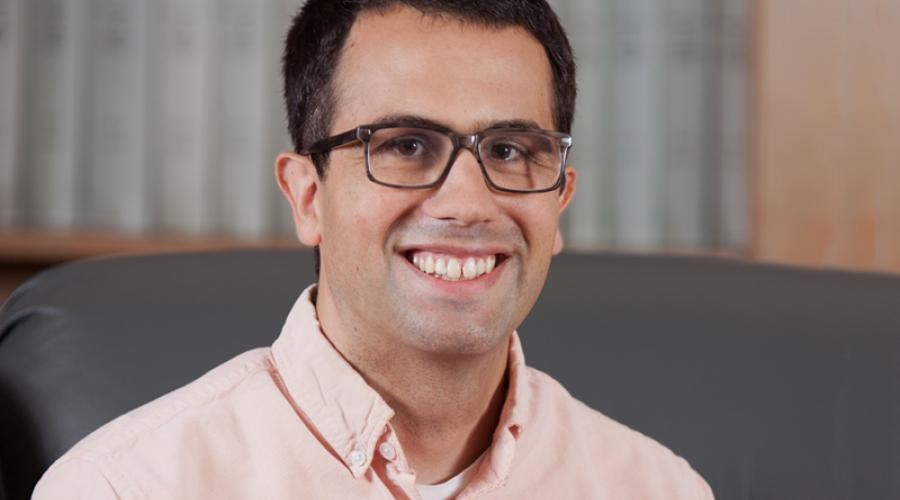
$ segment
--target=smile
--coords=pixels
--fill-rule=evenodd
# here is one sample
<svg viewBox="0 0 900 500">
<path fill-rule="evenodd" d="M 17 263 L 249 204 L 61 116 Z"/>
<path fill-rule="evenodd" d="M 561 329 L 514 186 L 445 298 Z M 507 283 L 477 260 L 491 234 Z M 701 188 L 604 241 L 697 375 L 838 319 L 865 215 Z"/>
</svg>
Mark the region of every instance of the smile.
<svg viewBox="0 0 900 500">
<path fill-rule="evenodd" d="M 466 281 L 473 280 L 493 272 L 497 265 L 505 259 L 504 255 L 458 256 L 441 254 L 423 251 L 413 251 L 406 256 L 421 272 L 446 281 Z"/>
</svg>

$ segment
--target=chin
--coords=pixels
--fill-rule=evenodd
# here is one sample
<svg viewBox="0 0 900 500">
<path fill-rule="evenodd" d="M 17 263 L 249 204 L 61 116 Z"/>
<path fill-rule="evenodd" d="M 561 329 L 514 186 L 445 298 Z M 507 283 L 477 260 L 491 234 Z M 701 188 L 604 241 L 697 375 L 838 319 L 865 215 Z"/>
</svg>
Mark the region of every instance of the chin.
<svg viewBox="0 0 900 500">
<path fill-rule="evenodd" d="M 408 323 L 404 321 L 399 322 L 406 323 L 407 328 L 398 328 L 397 333 L 405 338 L 404 340 L 419 350 L 436 354 L 453 355 L 481 355 L 496 349 L 501 345 L 506 346 L 510 335 L 514 328 L 508 325 L 501 325 L 494 321 L 489 321 L 480 323 L 468 322 L 461 324 L 457 321 L 431 321 L 418 318 Z"/>
</svg>

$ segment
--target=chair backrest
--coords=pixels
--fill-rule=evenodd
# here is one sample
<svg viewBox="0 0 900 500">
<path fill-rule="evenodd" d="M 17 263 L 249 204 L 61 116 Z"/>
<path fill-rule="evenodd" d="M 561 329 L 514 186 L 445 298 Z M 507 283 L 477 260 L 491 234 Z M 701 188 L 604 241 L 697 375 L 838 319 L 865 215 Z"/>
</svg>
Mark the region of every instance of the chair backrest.
<svg viewBox="0 0 900 500">
<path fill-rule="evenodd" d="M 577 398 L 667 445 L 688 460 L 708 480 L 719 498 L 738 499 L 763 498 L 900 498 L 900 277 L 805 270 L 704 258 L 603 255 L 563 255 L 555 259 L 542 297 L 520 330 L 528 362 L 558 378 Z M 43 470 L 76 441 L 106 421 L 187 382 L 239 352 L 271 343 L 299 291 L 314 280 L 312 254 L 298 251 L 249 251 L 112 258 L 69 264 L 44 273 L 17 290 L 0 311 L 0 466 L 8 500 L 26 498 Z"/>
</svg>

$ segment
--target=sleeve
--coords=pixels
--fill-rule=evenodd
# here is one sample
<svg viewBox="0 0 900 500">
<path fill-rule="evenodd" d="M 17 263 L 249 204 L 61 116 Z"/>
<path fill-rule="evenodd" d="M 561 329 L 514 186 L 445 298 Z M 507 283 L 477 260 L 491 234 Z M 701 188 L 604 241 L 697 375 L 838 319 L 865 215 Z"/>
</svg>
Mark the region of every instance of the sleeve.
<svg viewBox="0 0 900 500">
<path fill-rule="evenodd" d="M 73 458 L 55 464 L 47 471 L 37 484 L 33 493 L 32 500 L 55 500 L 60 499 L 83 500 L 119 500 L 120 498 L 109 481 L 97 465 L 86 460 Z"/>
</svg>

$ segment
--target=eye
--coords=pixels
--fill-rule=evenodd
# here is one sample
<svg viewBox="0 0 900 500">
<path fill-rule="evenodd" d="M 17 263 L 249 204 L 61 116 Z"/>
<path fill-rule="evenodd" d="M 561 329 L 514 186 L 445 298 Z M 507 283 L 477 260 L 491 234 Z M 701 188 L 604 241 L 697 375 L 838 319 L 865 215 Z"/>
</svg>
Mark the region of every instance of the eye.
<svg viewBox="0 0 900 500">
<path fill-rule="evenodd" d="M 418 156 L 424 154 L 426 147 L 422 140 L 411 137 L 394 138 L 388 145 L 390 149 L 401 156 L 408 157 Z"/>
<path fill-rule="evenodd" d="M 507 161 L 512 161 L 520 159 L 523 154 L 522 150 L 515 145 L 507 143 L 497 143 L 490 145 L 489 154 L 492 159 Z"/>
</svg>

